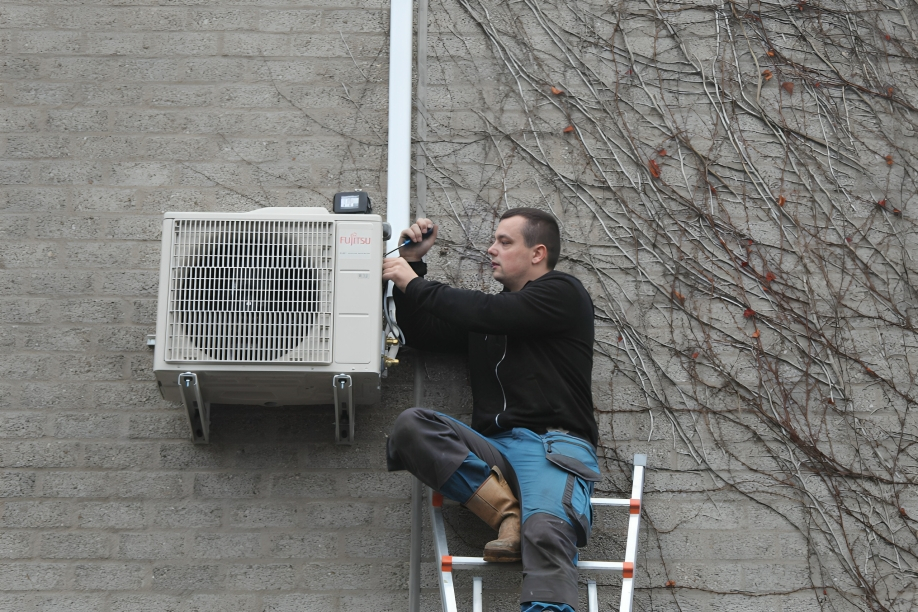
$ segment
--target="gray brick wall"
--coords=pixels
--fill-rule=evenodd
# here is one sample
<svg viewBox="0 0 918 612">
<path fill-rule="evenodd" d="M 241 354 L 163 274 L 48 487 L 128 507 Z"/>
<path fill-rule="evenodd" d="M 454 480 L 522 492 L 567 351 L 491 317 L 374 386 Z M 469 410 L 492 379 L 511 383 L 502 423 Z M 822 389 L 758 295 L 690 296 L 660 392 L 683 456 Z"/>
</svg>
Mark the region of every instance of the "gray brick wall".
<svg viewBox="0 0 918 612">
<path fill-rule="evenodd" d="M 355 116 L 342 87 L 363 67 L 376 77 L 374 84 L 355 87 L 369 119 L 351 126 L 350 134 L 384 131 L 387 4 L 343 1 L 332 4 L 206 3 L 166 6 L 37 2 L 0 5 L 0 305 L 0 611 L 91 611 L 95 612 L 351 610 L 373 601 L 374 610 L 406 608 L 408 478 L 384 472 L 385 429 L 410 396 L 410 364 L 387 379 L 383 406 L 360 407 L 355 448 L 334 446 L 331 407 L 230 408 L 214 410 L 212 445 L 198 448 L 189 443 L 182 407 L 161 401 L 152 381 L 151 354 L 143 340 L 155 325 L 161 214 L 169 210 L 249 210 L 265 205 L 326 205 L 334 191 L 359 186 L 381 195 L 382 147 L 351 145 L 334 128 Z M 464 395 L 462 374 L 450 378 L 457 398 Z"/>
<path fill-rule="evenodd" d="M 407 609 L 409 478 L 384 471 L 385 431 L 412 397 L 412 355 L 384 382 L 381 406 L 359 408 L 355 447 L 334 446 L 331 407 L 220 407 L 214 411 L 210 446 L 191 445 L 182 407 L 162 401 L 152 380 L 152 356 L 143 339 L 154 330 L 163 211 L 241 211 L 266 206 L 327 206 L 333 192 L 362 187 L 384 211 L 388 3 L 381 1 L 193 0 L 144 4 L 106 1 L 0 1 L 0 526 L 0 612 L 259 612 L 395 610 Z M 800 533 L 769 510 L 711 484 L 674 444 L 674 437 L 631 410 L 645 402 L 635 385 L 598 359 L 596 396 L 604 443 L 625 457 L 645 451 L 650 457 L 646 514 L 655 531 L 643 536 L 639 586 L 661 588 L 668 580 L 709 590 L 680 592 L 681 610 L 811 610 L 817 604 L 805 590 L 809 552 Z M 431 14 L 429 117 L 443 126 L 476 130 L 482 125 L 473 111 L 501 92 L 492 88 L 494 61 L 487 44 L 459 8 L 447 1 Z M 427 404 L 460 416 L 469 414 L 470 402 L 462 360 L 426 356 Z M 616 558 L 622 554 L 624 517 L 605 510 L 586 558 Z M 457 553 L 476 554 L 487 535 L 464 510 L 450 507 L 446 512 Z M 514 610 L 519 576 L 501 573 L 487 580 L 489 612 Z M 489 287 L 478 272 L 445 253 L 431 255 L 435 275 L 476 287 Z M 603 492 L 627 491 L 629 468 L 608 458 Z M 425 610 L 437 609 L 438 601 L 428 533 L 423 580 Z M 446 202 L 432 200 L 430 209 L 456 244 L 462 242 Z M 481 148 L 460 147 L 453 159 L 462 171 L 480 172 Z M 617 600 L 617 579 L 599 577 L 604 607 Z M 671 609 L 673 601 L 639 594 L 646 609 Z M 505 176 L 532 191 L 525 168 L 515 166 Z M 461 601 L 469 608 L 469 577 L 459 575 Z M 790 516 L 797 505 L 774 500 Z M 748 598 L 735 592 L 784 593 Z"/>
</svg>

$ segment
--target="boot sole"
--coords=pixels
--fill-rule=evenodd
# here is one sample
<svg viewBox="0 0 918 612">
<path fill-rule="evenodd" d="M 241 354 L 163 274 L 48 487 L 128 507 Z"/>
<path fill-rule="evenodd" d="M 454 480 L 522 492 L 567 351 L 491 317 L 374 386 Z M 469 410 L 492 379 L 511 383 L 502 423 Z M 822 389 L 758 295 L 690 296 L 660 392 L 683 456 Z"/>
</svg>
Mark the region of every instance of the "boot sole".
<svg viewBox="0 0 918 612">
<path fill-rule="evenodd" d="M 498 563 L 504 563 L 517 562 L 521 561 L 521 553 L 513 553 L 507 552 L 505 553 L 485 553 L 483 557 L 484 561 Z"/>
</svg>

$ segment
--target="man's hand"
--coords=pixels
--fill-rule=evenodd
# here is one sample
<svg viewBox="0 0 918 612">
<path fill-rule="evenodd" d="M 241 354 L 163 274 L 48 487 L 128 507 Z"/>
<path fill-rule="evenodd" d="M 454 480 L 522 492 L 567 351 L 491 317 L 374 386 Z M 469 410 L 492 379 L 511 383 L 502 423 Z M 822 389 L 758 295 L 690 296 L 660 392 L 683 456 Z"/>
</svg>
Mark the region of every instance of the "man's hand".
<svg viewBox="0 0 918 612">
<path fill-rule="evenodd" d="M 398 289 L 405 293 L 406 288 L 410 281 L 418 276 L 405 259 L 401 257 L 395 258 L 385 258 L 383 264 L 383 273 L 382 277 L 384 281 L 392 280 Z"/>
<path fill-rule="evenodd" d="M 410 239 L 411 244 L 399 248 L 399 255 L 406 260 L 415 262 L 420 261 L 425 254 L 431 249 L 436 239 L 438 230 L 431 220 L 424 218 L 420 218 L 409 228 L 402 231 L 397 242 L 401 244 Z M 425 233 L 432 230 L 430 235 L 424 236 Z"/>
</svg>

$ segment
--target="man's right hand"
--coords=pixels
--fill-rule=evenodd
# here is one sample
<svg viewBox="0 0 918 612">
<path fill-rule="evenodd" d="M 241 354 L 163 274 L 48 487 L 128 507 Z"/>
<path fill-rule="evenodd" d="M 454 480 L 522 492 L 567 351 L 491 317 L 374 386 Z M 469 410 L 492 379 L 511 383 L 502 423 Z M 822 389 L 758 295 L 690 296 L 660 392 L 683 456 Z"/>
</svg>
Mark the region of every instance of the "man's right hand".
<svg viewBox="0 0 918 612">
<path fill-rule="evenodd" d="M 399 253 L 401 257 L 410 262 L 412 261 L 416 262 L 421 260 L 432 247 L 436 239 L 438 229 L 431 220 L 424 218 L 420 218 L 409 228 L 402 231 L 398 240 L 399 244 L 403 243 L 407 240 L 412 241 L 408 245 L 399 248 Z M 424 233 L 433 230 L 430 235 L 424 237 Z"/>
</svg>

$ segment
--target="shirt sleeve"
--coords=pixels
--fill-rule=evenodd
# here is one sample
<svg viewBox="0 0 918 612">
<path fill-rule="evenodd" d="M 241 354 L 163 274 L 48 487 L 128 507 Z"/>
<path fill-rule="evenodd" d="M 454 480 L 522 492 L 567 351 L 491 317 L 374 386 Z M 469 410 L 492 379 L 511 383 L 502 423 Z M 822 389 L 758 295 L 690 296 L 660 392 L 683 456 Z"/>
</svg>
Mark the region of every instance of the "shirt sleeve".
<svg viewBox="0 0 918 612">
<path fill-rule="evenodd" d="M 413 279 L 406 288 L 406 296 L 420 309 L 451 325 L 462 325 L 470 332 L 514 335 L 563 331 L 574 325 L 571 317 L 577 313 L 577 293 L 562 276 L 549 277 L 530 282 L 519 291 L 490 294 L 478 291 L 453 288 L 443 284 L 421 278 Z"/>
<path fill-rule="evenodd" d="M 411 347 L 432 352 L 466 352 L 468 348 L 468 331 L 466 327 L 449 323 L 429 312 L 420 308 L 416 301 L 395 287 L 393 294 L 396 306 L 396 315 L 398 324 L 405 336 L 406 344 Z M 426 264 L 422 262 L 410 262 L 412 269 L 422 278 L 426 271 Z"/>
</svg>

